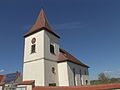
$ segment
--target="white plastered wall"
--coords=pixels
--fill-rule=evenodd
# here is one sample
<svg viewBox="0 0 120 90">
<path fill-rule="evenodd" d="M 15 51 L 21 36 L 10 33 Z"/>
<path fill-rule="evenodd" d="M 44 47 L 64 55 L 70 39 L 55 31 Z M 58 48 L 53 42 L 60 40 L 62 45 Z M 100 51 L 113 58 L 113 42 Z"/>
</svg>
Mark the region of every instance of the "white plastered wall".
<svg viewBox="0 0 120 90">
<path fill-rule="evenodd" d="M 44 30 L 41 31 L 36 33 L 25 38 L 25 42 L 24 51 L 24 62 L 30 61 L 43 58 L 44 56 Z M 35 41 L 36 47 L 36 53 L 32 53 L 31 55 L 31 44 L 32 46 L 31 40 L 34 38 L 36 38 L 36 43 Z"/>
<path fill-rule="evenodd" d="M 58 82 L 58 73 L 57 62 L 46 60 L 45 61 L 45 86 L 49 86 L 49 84 L 56 83 L 57 87 L 59 85 Z M 52 72 L 52 67 L 56 68 L 55 69 L 55 73 Z"/>
<path fill-rule="evenodd" d="M 56 83 L 57 87 L 58 85 L 58 72 L 57 61 L 56 61 L 58 57 L 59 53 L 59 39 L 57 37 L 46 31 L 44 33 L 44 46 L 45 44 L 44 48 L 45 46 L 44 51 L 45 55 L 44 53 L 45 57 L 44 55 L 45 59 L 45 64 L 44 62 L 45 66 L 45 85 L 47 86 L 52 83 Z M 54 53 L 53 55 L 50 51 L 50 46 L 51 42 L 54 46 L 55 55 Z M 52 72 L 52 67 L 56 68 L 55 69 L 55 73 Z"/>
<path fill-rule="evenodd" d="M 59 53 L 59 43 L 58 45 L 59 40 L 58 38 L 45 30 L 41 30 L 43 31 L 40 31 L 36 33 L 25 38 L 25 43 L 24 60 L 24 65 L 23 74 L 23 78 L 24 82 L 26 80 L 35 80 L 35 85 L 40 86 L 47 86 L 52 83 L 56 83 L 57 86 L 58 84 L 58 72 L 57 63 L 56 61 L 58 57 Z M 32 46 L 31 40 L 34 38 L 36 38 L 36 53 L 31 54 L 31 44 Z M 50 43 L 54 44 L 55 50 L 55 54 L 51 54 L 50 51 Z M 52 67 L 54 67 L 56 71 L 56 74 L 53 74 L 52 71 Z"/>
<path fill-rule="evenodd" d="M 88 72 L 88 68 L 84 67 L 80 65 L 65 61 L 65 62 L 58 63 L 58 70 L 59 82 L 59 86 L 75 86 L 74 81 L 73 68 L 75 69 L 75 78 L 76 86 L 85 85 L 86 85 L 86 80 L 88 80 L 88 86 L 90 83 L 89 76 L 87 72 L 87 75 L 86 76 L 84 72 L 87 71 Z M 80 69 L 81 71 L 81 79 L 80 76 Z"/>
<path fill-rule="evenodd" d="M 85 85 L 86 85 L 86 80 L 88 80 L 88 86 L 90 83 L 88 72 L 88 68 L 82 66 L 77 64 L 71 63 L 73 62 L 68 62 L 68 66 L 67 64 L 68 68 L 68 74 L 69 82 L 69 86 L 74 86 L 75 85 L 74 82 L 73 67 L 75 70 L 75 80 L 76 86 Z M 81 80 L 80 77 L 80 69 L 81 71 Z M 85 75 L 85 70 L 87 73 L 87 75 Z"/>
<path fill-rule="evenodd" d="M 23 81 L 31 80 L 35 80 L 35 85 L 40 86 L 44 86 L 44 60 L 42 59 L 40 60 L 27 63 L 24 64 L 24 70 L 23 74 L 24 72 L 23 77 Z"/>
<path fill-rule="evenodd" d="M 44 86 L 44 32 L 43 30 L 41 31 L 36 33 L 25 38 L 25 42 L 24 55 L 24 61 L 23 76 L 23 81 L 30 80 L 35 80 L 35 85 L 42 86 Z M 34 38 L 36 38 L 36 43 L 35 41 L 36 47 L 36 53 L 32 53 L 31 55 L 31 44 L 32 46 L 31 40 Z"/>
<path fill-rule="evenodd" d="M 69 86 L 68 73 L 68 71 L 67 62 L 60 62 L 62 63 L 58 63 L 58 70 L 59 82 L 59 86 Z"/>
<path fill-rule="evenodd" d="M 52 34 L 46 31 L 44 31 L 44 46 L 45 44 L 44 48 L 45 46 L 44 51 L 45 55 L 44 53 L 45 56 L 45 59 L 48 59 L 56 61 L 58 57 L 59 53 L 59 38 L 58 38 Z M 50 53 L 50 44 L 51 42 L 54 46 L 54 48 L 55 54 Z"/>
<path fill-rule="evenodd" d="M 0 90 L 2 90 L 3 86 L 0 86 Z"/>
</svg>

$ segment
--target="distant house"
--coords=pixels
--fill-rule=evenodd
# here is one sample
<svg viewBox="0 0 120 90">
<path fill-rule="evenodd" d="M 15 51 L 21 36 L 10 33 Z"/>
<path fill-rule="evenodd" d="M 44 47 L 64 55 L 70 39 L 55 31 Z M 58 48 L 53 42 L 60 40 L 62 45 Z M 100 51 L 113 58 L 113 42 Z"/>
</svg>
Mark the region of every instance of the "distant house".
<svg viewBox="0 0 120 90">
<path fill-rule="evenodd" d="M 8 88 L 13 87 L 13 86 L 17 84 L 17 83 L 22 81 L 22 74 L 19 72 L 14 72 L 16 73 L 12 73 L 1 75 L 0 76 L 0 86 L 2 86 L 2 88 L 5 88 L 3 89 Z M 1 89 L 0 88 L 0 90 L 1 90 Z"/>
<path fill-rule="evenodd" d="M 23 79 L 24 81 L 31 80 L 35 80 L 35 85 L 38 86 L 72 86 L 89 85 L 90 83 L 89 77 L 89 73 L 88 69 L 90 67 L 86 65 L 72 55 L 66 51 L 60 48 L 59 44 L 60 36 L 57 34 L 55 32 L 51 27 L 49 23 L 48 22 L 43 10 L 41 10 L 41 11 L 36 21 L 36 22 L 29 32 L 24 35 L 25 40 L 24 57 L 24 62 L 23 75 Z"/>
<path fill-rule="evenodd" d="M 12 73 L 1 75 L 0 76 L 0 83 L 4 82 L 4 83 L 8 84 L 12 83 L 16 83 L 22 81 L 22 74 L 19 72 L 14 72 L 16 73 Z"/>
</svg>

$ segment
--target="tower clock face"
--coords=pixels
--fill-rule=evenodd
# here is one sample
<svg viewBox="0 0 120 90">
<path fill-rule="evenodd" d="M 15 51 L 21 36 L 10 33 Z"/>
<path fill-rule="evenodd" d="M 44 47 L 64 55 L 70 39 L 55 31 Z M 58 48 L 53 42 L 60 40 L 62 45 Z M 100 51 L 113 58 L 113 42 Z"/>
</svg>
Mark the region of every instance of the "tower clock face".
<svg viewBox="0 0 120 90">
<path fill-rule="evenodd" d="M 32 45 L 33 44 L 36 42 L 36 38 L 33 38 L 31 41 Z"/>
</svg>

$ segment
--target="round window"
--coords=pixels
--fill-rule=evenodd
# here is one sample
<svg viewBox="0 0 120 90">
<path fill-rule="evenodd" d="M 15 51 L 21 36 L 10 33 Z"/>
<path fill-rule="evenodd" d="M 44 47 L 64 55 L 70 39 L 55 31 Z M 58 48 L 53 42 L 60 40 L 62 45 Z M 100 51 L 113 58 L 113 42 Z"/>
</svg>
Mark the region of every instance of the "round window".
<svg viewBox="0 0 120 90">
<path fill-rule="evenodd" d="M 33 44 L 36 42 L 36 38 L 33 38 L 31 41 L 32 45 Z"/>
</svg>

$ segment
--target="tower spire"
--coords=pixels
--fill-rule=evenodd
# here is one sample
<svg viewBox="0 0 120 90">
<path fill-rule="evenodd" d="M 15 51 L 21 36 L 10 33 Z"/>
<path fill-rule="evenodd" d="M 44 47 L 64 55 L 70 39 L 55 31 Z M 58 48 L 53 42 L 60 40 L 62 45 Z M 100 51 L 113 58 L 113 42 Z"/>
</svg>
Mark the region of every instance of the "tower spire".
<svg viewBox="0 0 120 90">
<path fill-rule="evenodd" d="M 40 13 L 35 23 L 31 29 L 28 33 L 24 35 L 24 37 L 28 36 L 39 31 L 44 29 L 53 34 L 59 38 L 60 38 L 54 31 L 51 27 L 50 24 L 49 24 L 45 14 L 42 8 L 40 12 Z"/>
<path fill-rule="evenodd" d="M 40 12 L 40 13 L 37 19 L 35 24 L 32 29 L 38 29 L 42 27 L 46 27 L 48 29 L 52 30 L 53 32 L 53 30 L 49 24 L 45 14 L 42 8 Z"/>
</svg>

